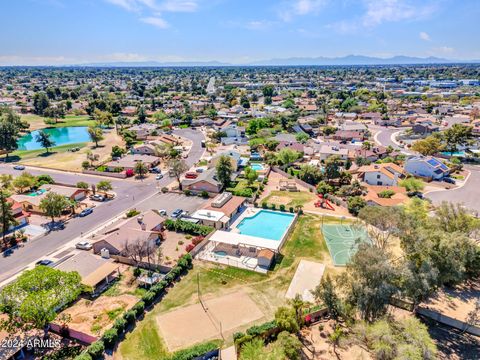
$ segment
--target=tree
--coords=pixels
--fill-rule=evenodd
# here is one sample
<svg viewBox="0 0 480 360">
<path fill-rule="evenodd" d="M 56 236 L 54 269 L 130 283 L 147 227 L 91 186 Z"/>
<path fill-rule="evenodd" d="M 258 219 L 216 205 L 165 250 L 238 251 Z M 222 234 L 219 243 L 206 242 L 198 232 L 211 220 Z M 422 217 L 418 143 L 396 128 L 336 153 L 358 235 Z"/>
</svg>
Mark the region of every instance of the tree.
<svg viewBox="0 0 480 360">
<path fill-rule="evenodd" d="M 302 343 L 300 341 L 296 336 L 285 331 L 284 331 L 279 334 L 277 338 L 277 342 L 279 343 L 283 350 L 284 358 L 291 360 L 300 360 L 301 358 L 300 351 L 302 347 Z"/>
<path fill-rule="evenodd" d="M 317 192 L 320 194 L 325 195 L 333 192 L 333 187 L 325 181 L 320 181 L 317 186 Z"/>
<path fill-rule="evenodd" d="M 290 307 L 281 306 L 283 307 L 279 307 L 275 313 L 275 320 L 277 323 L 279 328 L 283 330 L 287 331 L 291 333 L 295 333 L 299 331 L 299 325 L 297 321 L 295 310 Z"/>
<path fill-rule="evenodd" d="M 295 313 L 297 322 L 300 326 L 302 326 L 304 322 L 303 315 L 303 310 L 306 304 L 301 295 L 300 294 L 296 294 L 293 299 L 290 299 L 289 302 L 290 305 L 293 309 Z"/>
<path fill-rule="evenodd" d="M 265 85 L 262 90 L 263 96 L 266 97 L 272 97 L 274 94 L 274 89 L 273 85 Z"/>
<path fill-rule="evenodd" d="M 0 177 L 0 186 L 2 190 L 6 190 L 8 191 L 12 188 L 13 180 L 13 176 L 9 174 L 1 174 Z"/>
<path fill-rule="evenodd" d="M 412 145 L 411 149 L 425 156 L 431 156 L 436 154 L 440 152 L 444 149 L 444 145 L 442 144 L 441 139 L 437 136 L 432 136 L 432 135 L 417 141 Z"/>
<path fill-rule="evenodd" d="M 93 151 L 88 150 L 86 154 L 87 158 L 90 162 L 90 164 L 93 168 L 95 162 L 99 160 L 99 154 L 95 154 L 91 152 Z"/>
<path fill-rule="evenodd" d="M 4 329 L 10 332 L 15 332 L 20 329 L 23 332 L 33 329 L 44 329 L 45 338 L 48 335 L 49 325 L 55 318 L 59 309 L 75 300 L 81 294 L 81 276 L 76 272 L 65 272 L 45 266 L 38 266 L 33 269 L 24 271 L 15 281 L 5 286 L 0 292 L 0 311 L 8 315 L 8 318 L 0 322 L 0 328 Z"/>
<path fill-rule="evenodd" d="M 104 192 L 106 195 L 107 193 L 107 192 L 112 190 L 113 189 L 111 181 L 105 180 L 101 180 L 103 181 L 99 181 L 96 186 L 97 190 Z"/>
<path fill-rule="evenodd" d="M 17 142 L 19 138 L 19 128 L 14 124 L 8 121 L 2 117 L 0 120 L 0 150 L 4 151 L 6 155 L 6 161 L 8 161 L 8 156 L 10 152 L 14 151 L 19 147 Z"/>
<path fill-rule="evenodd" d="M 341 300 L 336 292 L 334 283 L 331 277 L 328 274 L 322 278 L 319 284 L 311 292 L 317 302 L 323 304 L 327 307 L 329 315 L 336 321 L 341 317 L 342 313 L 342 304 Z"/>
<path fill-rule="evenodd" d="M 48 192 L 46 196 L 41 200 L 39 206 L 41 210 L 46 214 L 44 215 L 51 217 L 53 223 L 54 223 L 55 217 L 59 217 L 65 209 L 69 207 L 70 205 L 69 201 L 63 195 L 52 192 Z"/>
<path fill-rule="evenodd" d="M 251 186 L 258 178 L 258 174 L 256 170 L 254 170 L 250 167 L 246 167 L 244 171 L 245 177 L 249 186 Z"/>
<path fill-rule="evenodd" d="M 342 162 L 339 156 L 335 155 L 331 156 L 326 159 L 325 164 L 324 173 L 327 180 L 329 180 L 336 179 L 340 177 L 340 167 L 342 163 Z"/>
<path fill-rule="evenodd" d="M 0 190 L 0 226 L 1 226 L 0 230 L 2 233 L 2 241 L 5 246 L 5 238 L 7 233 L 11 226 L 16 225 L 17 222 L 12 212 L 12 203 L 7 200 L 8 197 L 4 190 Z"/>
<path fill-rule="evenodd" d="M 43 115 L 44 111 L 49 107 L 49 100 L 47 94 L 44 92 L 36 92 L 34 96 L 33 102 L 34 106 L 34 110 L 37 115 Z"/>
<path fill-rule="evenodd" d="M 113 118 L 113 115 L 108 111 L 102 111 L 98 109 L 95 109 L 93 118 L 100 124 L 109 127 L 115 124 L 115 122 Z"/>
<path fill-rule="evenodd" d="M 365 200 L 361 197 L 359 196 L 356 196 L 348 198 L 347 203 L 348 209 L 351 214 L 355 216 L 357 216 L 361 209 L 365 207 L 367 204 Z"/>
<path fill-rule="evenodd" d="M 141 123 L 145 123 L 147 118 L 146 111 L 145 112 L 145 107 L 142 105 L 137 108 L 137 112 L 138 122 Z"/>
<path fill-rule="evenodd" d="M 119 158 L 125 154 L 126 150 L 121 147 L 117 145 L 114 145 L 112 148 L 111 153 L 111 157 L 114 158 Z"/>
<path fill-rule="evenodd" d="M 276 157 L 279 164 L 281 164 L 283 169 L 285 169 L 300 157 L 300 153 L 294 150 L 287 148 L 283 148 L 277 153 Z"/>
<path fill-rule="evenodd" d="M 358 217 L 369 225 L 367 227 L 369 236 L 375 246 L 381 249 L 387 249 L 393 237 L 399 235 L 399 231 L 398 231 L 400 224 L 403 220 L 401 215 L 402 211 L 400 208 L 394 207 L 366 206 L 359 210 Z"/>
<path fill-rule="evenodd" d="M 445 142 L 445 146 L 446 150 L 450 152 L 452 156 L 454 152 L 457 151 L 459 146 L 467 145 L 467 141 L 472 135 L 472 127 L 459 124 L 454 124 L 453 126 L 444 131 L 443 136 Z"/>
<path fill-rule="evenodd" d="M 103 132 L 101 128 L 97 126 L 91 126 L 88 128 L 88 132 L 91 140 L 95 143 L 95 147 L 98 147 L 98 142 L 104 139 Z"/>
<path fill-rule="evenodd" d="M 218 160 L 218 161 L 216 165 L 216 172 L 218 180 L 222 185 L 224 189 L 225 188 L 230 184 L 232 172 L 232 161 L 230 157 L 226 155 L 221 155 Z"/>
<path fill-rule="evenodd" d="M 137 161 L 139 162 L 136 162 L 134 170 L 136 175 L 141 179 L 143 179 L 146 174 L 148 173 L 148 166 L 141 161 Z"/>
<path fill-rule="evenodd" d="M 180 178 L 183 173 L 187 171 L 189 167 L 188 166 L 184 160 L 178 159 L 171 159 L 169 162 L 169 166 L 171 174 L 176 178 L 179 184 L 180 191 L 181 190 L 182 190 Z"/>
<path fill-rule="evenodd" d="M 89 184 L 85 182 L 81 181 L 79 181 L 78 183 L 77 181 L 76 187 L 82 189 L 88 190 L 89 186 Z"/>
<path fill-rule="evenodd" d="M 44 148 L 45 148 L 47 153 L 49 153 L 49 148 L 55 146 L 55 142 L 53 141 L 48 133 L 42 130 L 36 135 L 35 140 Z"/>
<path fill-rule="evenodd" d="M 19 193 L 23 193 L 26 189 L 30 189 L 36 185 L 37 181 L 36 177 L 27 172 L 23 172 L 20 176 L 16 177 L 13 181 L 13 185 L 15 189 L 16 188 Z"/>
<path fill-rule="evenodd" d="M 317 166 L 309 164 L 305 164 L 300 167 L 300 171 L 298 175 L 300 179 L 304 181 L 309 184 L 314 185 L 316 184 L 322 179 L 323 175 L 321 169 Z"/>
<path fill-rule="evenodd" d="M 392 263 L 389 254 L 384 250 L 365 243 L 359 245 L 358 250 L 348 263 L 345 277 L 342 281 L 347 288 L 347 296 L 348 302 L 357 307 L 362 319 L 370 322 L 377 319 L 385 314 L 391 297 L 399 291 L 396 285 L 399 276 L 398 270 Z"/>
<path fill-rule="evenodd" d="M 423 190 L 424 186 L 424 182 L 422 180 L 411 177 L 399 181 L 399 185 L 404 188 L 409 192 L 415 192 Z"/>
<path fill-rule="evenodd" d="M 307 133 L 303 132 L 299 132 L 301 133 L 297 133 L 295 136 L 296 141 L 297 141 L 303 144 L 307 142 L 310 138 L 310 137 Z"/>
</svg>

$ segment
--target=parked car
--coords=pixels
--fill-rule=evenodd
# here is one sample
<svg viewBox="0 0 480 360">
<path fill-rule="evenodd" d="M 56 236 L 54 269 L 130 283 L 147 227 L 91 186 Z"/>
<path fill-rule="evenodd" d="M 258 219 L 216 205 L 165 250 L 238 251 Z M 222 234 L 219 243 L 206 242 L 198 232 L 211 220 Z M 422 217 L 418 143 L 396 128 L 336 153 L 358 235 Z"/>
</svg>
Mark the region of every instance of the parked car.
<svg viewBox="0 0 480 360">
<path fill-rule="evenodd" d="M 13 169 L 18 170 L 25 170 L 25 166 L 21 165 L 15 165 L 13 168 Z"/>
<path fill-rule="evenodd" d="M 158 174 L 156 177 L 156 180 L 160 180 L 164 177 L 163 176 L 162 174 Z"/>
<path fill-rule="evenodd" d="M 102 202 L 106 200 L 106 197 L 102 195 L 98 194 L 94 194 L 96 195 L 91 195 L 90 198 L 92 200 Z"/>
<path fill-rule="evenodd" d="M 163 216 L 167 216 L 168 214 L 166 210 L 165 209 L 161 209 L 158 211 L 159 215 Z"/>
<path fill-rule="evenodd" d="M 83 241 L 76 244 L 75 245 L 76 248 L 82 250 L 89 250 L 93 248 L 92 244 L 86 241 Z"/>
<path fill-rule="evenodd" d="M 11 255 L 12 253 L 13 255 L 13 251 L 10 247 L 9 249 L 6 249 L 3 253 L 3 257 L 7 257 Z"/>
<path fill-rule="evenodd" d="M 202 168 L 197 168 L 195 171 L 198 173 L 203 173 L 204 171 L 204 169 Z"/>
<path fill-rule="evenodd" d="M 412 191 L 407 193 L 407 195 L 410 197 L 416 197 L 422 199 L 424 198 L 423 194 L 419 191 Z"/>
<path fill-rule="evenodd" d="M 161 174 L 161 170 L 156 167 L 154 167 L 150 169 L 149 172 L 159 174 Z"/>
<path fill-rule="evenodd" d="M 181 209 L 177 209 L 173 211 L 171 215 L 172 218 L 177 218 L 181 217 L 181 216 L 183 212 L 183 210 Z"/>
<path fill-rule="evenodd" d="M 185 174 L 185 178 L 190 179 L 196 179 L 198 177 L 198 173 L 194 172 L 188 172 Z"/>
<path fill-rule="evenodd" d="M 46 259 L 42 259 L 44 260 L 40 260 L 36 262 L 36 266 L 46 266 L 53 267 L 54 263 L 53 261 Z"/>
<path fill-rule="evenodd" d="M 455 179 L 454 179 L 450 177 L 445 177 L 444 176 L 443 181 L 448 183 L 451 184 L 456 184 L 456 183 Z"/>
<path fill-rule="evenodd" d="M 85 209 L 79 213 L 80 218 L 81 217 L 84 217 L 92 213 L 93 212 L 93 208 L 87 208 Z"/>
</svg>

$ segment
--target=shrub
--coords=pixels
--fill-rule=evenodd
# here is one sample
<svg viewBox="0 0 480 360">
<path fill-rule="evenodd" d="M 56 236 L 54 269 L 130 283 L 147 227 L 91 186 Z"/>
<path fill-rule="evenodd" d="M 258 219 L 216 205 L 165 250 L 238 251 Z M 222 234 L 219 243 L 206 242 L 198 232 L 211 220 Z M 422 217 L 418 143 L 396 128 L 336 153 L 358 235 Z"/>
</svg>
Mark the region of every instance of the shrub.
<svg viewBox="0 0 480 360">
<path fill-rule="evenodd" d="M 261 205 L 263 209 L 267 209 L 268 206 L 266 202 L 262 202 L 262 203 Z"/>
<path fill-rule="evenodd" d="M 139 213 L 141 212 L 136 209 L 130 209 L 126 214 L 127 218 L 130 218 L 135 216 L 139 214 L 141 214 Z"/>
<path fill-rule="evenodd" d="M 271 204 L 271 208 L 272 210 L 276 210 L 276 205 L 275 204 Z"/>
<path fill-rule="evenodd" d="M 166 229 L 172 231 L 181 232 L 194 235 L 199 235 L 206 236 L 215 229 L 209 226 L 200 225 L 178 219 L 177 220 L 167 219 L 164 224 Z"/>
<path fill-rule="evenodd" d="M 168 188 L 166 187 L 162 187 L 161 190 L 162 193 L 167 193 L 168 192 Z"/>
<path fill-rule="evenodd" d="M 285 210 L 285 205 L 283 204 L 282 203 L 279 207 L 280 211 L 284 212 Z"/>
<path fill-rule="evenodd" d="M 189 243 L 186 247 L 186 251 L 188 252 L 191 252 L 195 247 L 195 246 L 192 242 L 190 245 Z"/>
<path fill-rule="evenodd" d="M 175 352 L 170 358 L 170 360 L 192 360 L 218 348 L 218 344 L 212 341 L 208 342 L 192 346 L 192 347 Z"/>
<path fill-rule="evenodd" d="M 192 244 L 196 245 L 195 246 L 201 243 L 205 238 L 206 237 L 201 236 L 197 236 L 192 239 Z"/>
<path fill-rule="evenodd" d="M 54 181 L 50 175 L 43 174 L 45 175 L 41 175 L 37 176 L 37 182 L 44 184 L 54 184 Z"/>
<path fill-rule="evenodd" d="M 134 278 L 135 277 L 137 277 L 141 275 L 141 269 L 137 267 L 135 267 L 133 271 Z"/>
<path fill-rule="evenodd" d="M 206 191 L 202 191 L 200 195 L 201 197 L 206 199 L 207 198 L 209 197 L 209 193 Z"/>
<path fill-rule="evenodd" d="M 118 338 L 118 336 L 117 329 L 113 328 L 112 328 L 108 330 L 103 334 L 102 339 L 105 345 L 105 347 L 110 348 L 112 348 L 115 344 Z"/>
<path fill-rule="evenodd" d="M 93 358 L 91 359 L 100 359 L 102 356 L 105 350 L 105 348 L 104 344 L 102 340 L 98 340 L 90 345 L 87 349 L 88 354 Z"/>
<path fill-rule="evenodd" d="M 164 280 L 167 281 L 168 285 L 169 284 L 175 279 L 175 275 L 173 273 L 169 272 L 165 277 Z"/>
<path fill-rule="evenodd" d="M 144 305 L 148 305 L 152 304 L 156 296 L 156 293 L 151 291 L 147 291 L 142 297 L 142 301 L 146 304 Z"/>
<path fill-rule="evenodd" d="M 395 191 L 391 190 L 385 190 L 383 191 L 382 191 L 378 193 L 378 197 L 383 198 L 391 198 L 395 193 Z"/>
<path fill-rule="evenodd" d="M 128 311 L 123 315 L 123 317 L 128 324 L 133 324 L 135 322 L 136 316 L 136 312 L 132 310 Z"/>
<path fill-rule="evenodd" d="M 292 213 L 294 212 L 294 209 L 291 205 L 289 208 L 289 212 Z"/>
<path fill-rule="evenodd" d="M 88 189 L 89 187 L 88 183 L 81 181 L 79 182 L 77 182 L 76 187 L 79 188 L 84 189 Z"/>
<path fill-rule="evenodd" d="M 92 360 L 92 358 L 90 354 L 86 352 L 84 353 L 83 353 L 75 357 L 74 360 Z"/>
<path fill-rule="evenodd" d="M 143 301 L 139 301 L 132 307 L 132 311 L 134 311 L 137 317 L 143 314 L 145 307 L 145 303 Z"/>
<path fill-rule="evenodd" d="M 116 330 L 117 329 L 118 334 L 121 334 L 125 330 L 127 323 L 125 319 L 123 318 L 117 318 L 114 323 L 113 326 Z"/>
<path fill-rule="evenodd" d="M 184 189 L 184 193 L 187 197 L 188 196 L 192 195 L 192 192 L 190 190 L 186 189 L 185 191 Z"/>
</svg>

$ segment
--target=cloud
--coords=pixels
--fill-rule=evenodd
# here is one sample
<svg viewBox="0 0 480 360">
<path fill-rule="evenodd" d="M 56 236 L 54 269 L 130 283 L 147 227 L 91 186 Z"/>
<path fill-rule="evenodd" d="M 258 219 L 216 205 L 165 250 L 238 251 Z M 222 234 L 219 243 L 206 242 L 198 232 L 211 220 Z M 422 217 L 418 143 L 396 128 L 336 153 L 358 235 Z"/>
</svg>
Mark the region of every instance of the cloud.
<svg viewBox="0 0 480 360">
<path fill-rule="evenodd" d="M 143 23 L 149 24 L 156 27 L 161 29 L 165 29 L 169 27 L 169 24 L 165 20 L 160 17 L 156 16 L 157 17 L 150 16 L 152 17 L 146 17 L 140 18 L 140 21 L 145 22 Z"/>
<path fill-rule="evenodd" d="M 414 4 L 407 0 L 363 0 L 366 8 L 366 12 L 363 17 L 362 22 L 365 27 L 374 27 L 386 22 L 396 22 L 404 20 L 416 20 L 428 17 L 434 12 L 435 8 L 433 5 L 422 5 Z"/>
<path fill-rule="evenodd" d="M 140 8 L 138 2 L 135 0 L 104 0 L 107 1 L 107 2 L 120 7 L 128 11 L 132 12 L 136 12 L 140 10 Z"/>
<path fill-rule="evenodd" d="M 302 16 L 310 14 L 316 14 L 327 4 L 328 0 L 290 0 L 282 3 L 279 8 L 278 13 L 279 17 L 284 21 L 291 21 L 294 16 Z"/>
<path fill-rule="evenodd" d="M 247 22 L 248 23 L 244 27 L 250 30 L 264 30 L 272 26 L 273 24 L 273 22 L 266 20 L 254 20 Z"/>
<path fill-rule="evenodd" d="M 199 2 L 190 0 L 191 1 L 185 0 L 187 1 L 181 0 L 169 0 L 165 1 L 159 5 L 159 10 L 161 11 L 172 12 L 194 12 L 198 10 L 198 3 Z"/>
<path fill-rule="evenodd" d="M 419 34 L 419 38 L 422 40 L 427 41 L 431 41 L 430 35 L 428 33 L 424 32 L 420 32 Z"/>
</svg>

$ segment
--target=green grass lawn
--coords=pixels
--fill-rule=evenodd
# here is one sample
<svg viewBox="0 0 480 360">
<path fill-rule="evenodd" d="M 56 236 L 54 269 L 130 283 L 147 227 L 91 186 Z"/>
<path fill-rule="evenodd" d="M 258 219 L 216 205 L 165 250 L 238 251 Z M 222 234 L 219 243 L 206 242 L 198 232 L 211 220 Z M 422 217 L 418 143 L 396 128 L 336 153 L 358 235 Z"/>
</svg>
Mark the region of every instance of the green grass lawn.
<svg viewBox="0 0 480 360">
<path fill-rule="evenodd" d="M 281 203 L 271 198 L 277 197 L 284 198 L 288 198 L 288 202 L 281 202 L 286 206 L 287 210 L 290 207 L 295 207 L 299 205 L 304 205 L 309 202 L 316 199 L 315 195 L 309 192 L 301 191 L 297 192 L 277 191 L 272 191 L 266 198 L 262 200 L 262 203 L 265 202 L 268 204 L 275 203 L 277 206 Z"/>
<path fill-rule="evenodd" d="M 64 119 L 58 119 L 58 122 L 55 124 L 46 124 L 45 121 L 46 118 L 36 115 L 32 114 L 27 114 L 25 115 L 21 115 L 22 120 L 26 121 L 30 124 L 32 128 L 46 128 L 51 127 L 55 128 L 71 126 L 88 126 L 93 125 L 95 121 L 90 119 L 88 115 L 66 115 Z"/>
<path fill-rule="evenodd" d="M 73 143 L 75 144 L 70 144 L 54 147 L 50 149 L 50 155 L 47 155 L 45 149 L 31 150 L 18 150 L 10 154 L 9 157 L 16 158 L 20 158 L 20 161 L 35 158 L 41 156 L 50 156 L 56 153 L 60 153 L 67 152 L 69 149 L 79 147 L 77 148 L 81 148 L 85 147 L 88 143 Z"/>
</svg>

